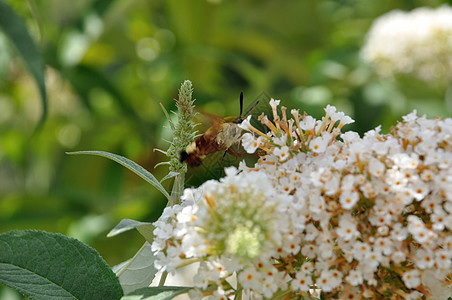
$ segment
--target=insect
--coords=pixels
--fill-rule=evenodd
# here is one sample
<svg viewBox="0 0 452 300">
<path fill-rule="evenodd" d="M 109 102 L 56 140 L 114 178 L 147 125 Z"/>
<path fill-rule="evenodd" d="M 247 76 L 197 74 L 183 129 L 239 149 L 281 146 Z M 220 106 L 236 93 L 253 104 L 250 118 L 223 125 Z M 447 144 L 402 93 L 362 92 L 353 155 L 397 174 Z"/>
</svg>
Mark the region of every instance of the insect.
<svg viewBox="0 0 452 300">
<path fill-rule="evenodd" d="M 231 148 L 232 146 L 240 141 L 241 133 L 242 129 L 237 125 L 241 124 L 248 115 L 256 106 L 259 102 L 258 100 L 242 117 L 243 105 L 243 92 L 240 93 L 240 114 L 237 118 L 233 116 L 222 118 L 218 116 L 211 116 L 213 124 L 208 130 L 189 145 L 180 154 L 180 161 L 186 163 L 190 166 L 195 167 L 200 165 L 205 157 L 220 151 L 225 151 L 225 153 L 236 154 Z"/>
</svg>

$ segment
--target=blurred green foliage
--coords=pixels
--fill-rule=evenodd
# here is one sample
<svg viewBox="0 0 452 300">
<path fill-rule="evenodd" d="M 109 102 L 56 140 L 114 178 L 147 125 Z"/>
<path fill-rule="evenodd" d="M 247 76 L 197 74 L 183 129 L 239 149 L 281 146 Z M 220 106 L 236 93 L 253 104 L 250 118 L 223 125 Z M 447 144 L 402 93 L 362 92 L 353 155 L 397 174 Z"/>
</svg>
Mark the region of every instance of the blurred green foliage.
<svg viewBox="0 0 452 300">
<path fill-rule="evenodd" d="M 395 121 L 415 108 L 429 116 L 450 116 L 450 107 L 445 99 L 446 87 L 428 85 L 409 77 L 380 79 L 360 60 L 359 53 L 367 31 L 375 18 L 394 9 L 410 10 L 422 6 L 437 6 L 448 2 L 429 0 L 302 0 L 270 1 L 142 0 L 6 1 L 23 20 L 41 52 L 45 65 L 46 85 L 48 96 L 48 116 L 43 127 L 33 134 L 43 109 L 38 88 L 10 40 L 0 30 L 0 231 L 31 228 L 58 232 L 78 238 L 96 248 L 111 266 L 133 256 L 144 240 L 134 231 L 108 240 L 105 234 L 124 217 L 144 221 L 155 221 L 166 204 L 164 197 L 134 174 L 113 162 L 97 157 L 67 156 L 65 151 L 100 150 L 119 154 L 134 160 L 161 179 L 166 173 L 165 167 L 153 168 L 163 158 L 154 148 L 166 149 L 170 131 L 159 102 L 171 111 L 180 84 L 186 79 L 192 80 L 197 106 L 202 110 L 221 115 L 238 114 L 238 94 L 243 90 L 247 104 L 253 103 L 262 92 L 282 101 L 288 108 L 299 108 L 319 118 L 325 105 L 331 103 L 357 120 L 353 128 L 361 133 L 380 124 L 386 132 Z"/>
</svg>

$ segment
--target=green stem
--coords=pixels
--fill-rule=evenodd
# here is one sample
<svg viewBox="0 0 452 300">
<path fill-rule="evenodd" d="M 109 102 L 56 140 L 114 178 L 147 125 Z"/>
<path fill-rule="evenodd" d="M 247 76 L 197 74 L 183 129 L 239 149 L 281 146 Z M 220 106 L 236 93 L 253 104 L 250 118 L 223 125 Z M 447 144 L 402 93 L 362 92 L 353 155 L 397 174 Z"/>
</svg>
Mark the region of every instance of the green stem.
<svg viewBox="0 0 452 300">
<path fill-rule="evenodd" d="M 164 286 L 166 279 L 168 275 L 168 274 L 165 270 L 162 274 L 161 278 L 160 279 L 158 287 L 159 286 Z"/>
<path fill-rule="evenodd" d="M 234 300 L 240 300 L 242 299 L 243 289 L 241 285 L 237 281 L 237 288 L 235 294 Z"/>
</svg>

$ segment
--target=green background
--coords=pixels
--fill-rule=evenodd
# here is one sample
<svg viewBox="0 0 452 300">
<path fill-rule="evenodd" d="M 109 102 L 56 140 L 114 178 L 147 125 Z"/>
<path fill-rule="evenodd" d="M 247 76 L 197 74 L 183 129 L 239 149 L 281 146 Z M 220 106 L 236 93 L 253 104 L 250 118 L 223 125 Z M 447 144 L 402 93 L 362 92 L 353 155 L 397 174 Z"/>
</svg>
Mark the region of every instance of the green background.
<svg viewBox="0 0 452 300">
<path fill-rule="evenodd" d="M 171 135 L 159 102 L 172 111 L 178 89 L 185 78 L 192 81 L 198 109 L 223 116 L 238 114 L 238 95 L 244 90 L 246 105 L 251 105 L 261 94 L 282 100 L 283 105 L 320 117 L 326 104 L 331 104 L 353 117 L 357 122 L 348 128 L 362 133 L 382 123 L 385 133 L 403 115 L 415 109 L 430 117 L 452 115 L 445 99 L 446 86 L 423 83 L 408 75 L 395 78 L 378 78 L 370 66 L 361 61 L 359 52 L 365 41 L 366 33 L 375 18 L 394 9 L 410 10 L 422 6 L 436 7 L 449 1 L 367 0 L 208 1 L 170 0 L 166 1 L 134 0 L 123 1 L 91 0 L 63 1 L 58 0 L 5 1 L 25 23 L 45 62 L 46 87 L 48 96 L 48 115 L 42 128 L 35 132 L 43 107 L 37 86 L 11 41 L 0 31 L 0 233 L 15 229 L 41 229 L 76 237 L 97 249 L 111 266 L 131 257 L 144 241 L 137 232 L 130 232 L 107 240 L 105 234 L 123 218 L 154 222 L 166 204 L 164 197 L 134 174 L 113 162 L 97 157 L 65 155 L 66 151 L 89 150 L 109 151 L 132 159 L 161 179 L 167 172 L 167 167 L 153 167 L 166 158 L 153 148 L 166 149 Z"/>
</svg>

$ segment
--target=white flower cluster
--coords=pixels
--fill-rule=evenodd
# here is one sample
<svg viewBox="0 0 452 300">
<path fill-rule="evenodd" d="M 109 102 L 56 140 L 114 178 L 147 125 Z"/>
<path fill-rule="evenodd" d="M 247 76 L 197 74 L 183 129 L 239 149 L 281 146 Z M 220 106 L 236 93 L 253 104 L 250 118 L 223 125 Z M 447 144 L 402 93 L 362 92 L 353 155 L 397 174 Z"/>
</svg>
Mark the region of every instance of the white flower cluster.
<svg viewBox="0 0 452 300">
<path fill-rule="evenodd" d="M 158 258 L 156 266 L 169 272 L 173 272 L 177 266 L 184 265 L 183 259 L 193 262 L 202 261 L 197 274 L 194 278 L 195 286 L 205 290 L 209 284 L 216 283 L 221 289 L 216 292 L 222 291 L 222 282 L 228 277 L 235 272 L 241 271 L 240 278 L 245 278 L 242 283 L 243 287 L 261 292 L 270 297 L 277 289 L 286 287 L 282 276 L 277 277 L 278 273 L 276 269 L 270 262 L 272 258 L 278 256 L 278 248 L 281 244 L 284 236 L 290 234 L 291 228 L 283 214 L 290 208 L 291 200 L 282 194 L 278 194 L 264 172 L 243 173 L 238 174 L 236 169 L 232 167 L 226 169 L 226 177 L 218 181 L 208 181 L 197 189 L 186 189 L 181 199 L 183 203 L 165 209 L 163 214 L 155 224 L 156 228 L 154 232 L 155 237 L 152 247 Z M 265 269 L 269 272 L 273 270 L 275 276 L 267 276 L 266 283 L 262 283 L 263 277 L 252 267 L 265 261 Z M 268 285 L 260 289 L 261 284 Z M 260 270 L 264 268 L 263 264 Z"/>
<path fill-rule="evenodd" d="M 361 54 L 364 59 L 372 63 L 380 75 L 389 75 L 399 73 L 412 73 L 420 79 L 426 81 L 441 81 L 449 82 L 452 78 L 452 8 L 444 5 L 435 9 L 424 7 L 418 8 L 410 12 L 405 12 L 397 10 L 389 12 L 375 20 L 367 36 L 367 41 Z"/>
<path fill-rule="evenodd" d="M 249 168 L 242 164 L 239 171 L 227 168 L 227 176 L 219 182 L 209 181 L 196 190 L 185 190 L 182 205 L 168 208 L 156 224 L 153 248 L 158 258 L 156 266 L 170 271 L 189 262 L 202 261 L 194 280 L 198 291 L 191 294 L 194 298 L 208 295 L 213 299 L 225 299 L 245 290 L 256 298 L 267 297 L 305 295 L 313 287 L 321 289 L 326 299 L 358 299 L 362 298 L 385 299 L 417 299 L 424 294 L 429 299 L 434 292 L 430 283 L 435 281 L 435 287 L 450 285 L 452 280 L 452 119 L 429 119 L 417 116 L 415 112 L 404 117 L 403 122 L 394 127 L 392 134 L 382 135 L 379 128 L 369 131 L 362 138 L 355 132 L 340 133 L 341 128 L 354 120 L 328 105 L 321 121 L 292 109 L 293 119 L 288 120 L 284 106 L 281 119 L 277 111 L 278 101 L 272 100 L 273 123 L 264 115 L 259 118 L 271 131 L 264 134 L 252 126 L 247 119 L 241 126 L 250 132 L 243 135 L 243 146 L 250 153 L 259 148 L 264 153 L 255 166 Z M 237 287 L 231 285 L 226 279 L 233 274 L 237 275 Z"/>
</svg>

